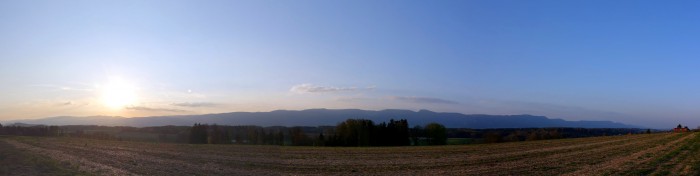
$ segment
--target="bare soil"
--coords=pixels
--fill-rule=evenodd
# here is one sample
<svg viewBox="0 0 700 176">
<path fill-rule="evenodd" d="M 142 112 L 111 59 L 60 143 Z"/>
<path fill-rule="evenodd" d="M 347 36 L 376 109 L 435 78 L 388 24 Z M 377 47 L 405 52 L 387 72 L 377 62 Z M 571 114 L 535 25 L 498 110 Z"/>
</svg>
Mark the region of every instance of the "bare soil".
<svg viewBox="0 0 700 176">
<path fill-rule="evenodd" d="M 0 137 L 0 148 L 10 148 L 23 151 L 69 167 L 76 173 L 85 173 L 97 175 L 624 175 L 657 174 L 692 175 L 698 173 L 700 146 L 694 145 L 696 141 L 700 141 L 700 136 L 693 133 L 664 133 L 660 134 L 631 135 L 492 144 L 445 146 L 407 147 L 295 147 L 236 145 L 202 145 L 107 141 L 73 138 Z"/>
</svg>

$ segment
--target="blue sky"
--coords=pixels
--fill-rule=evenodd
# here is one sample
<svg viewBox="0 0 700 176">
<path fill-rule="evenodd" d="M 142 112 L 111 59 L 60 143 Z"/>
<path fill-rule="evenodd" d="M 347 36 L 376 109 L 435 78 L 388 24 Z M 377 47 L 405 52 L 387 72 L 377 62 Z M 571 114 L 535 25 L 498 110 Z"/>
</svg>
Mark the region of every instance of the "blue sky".
<svg viewBox="0 0 700 176">
<path fill-rule="evenodd" d="M 0 105 L 0 120 L 35 118 L 66 115 L 114 115 L 132 117 L 162 115 L 319 108 L 402 109 L 489 114 L 531 114 L 571 120 L 607 120 L 658 128 L 670 128 L 679 123 L 693 127 L 700 125 L 696 105 L 700 104 L 700 64 L 698 48 L 700 44 L 700 14 L 698 1 L 439 1 L 84 1 L 11 1 L 0 1 Z"/>
</svg>

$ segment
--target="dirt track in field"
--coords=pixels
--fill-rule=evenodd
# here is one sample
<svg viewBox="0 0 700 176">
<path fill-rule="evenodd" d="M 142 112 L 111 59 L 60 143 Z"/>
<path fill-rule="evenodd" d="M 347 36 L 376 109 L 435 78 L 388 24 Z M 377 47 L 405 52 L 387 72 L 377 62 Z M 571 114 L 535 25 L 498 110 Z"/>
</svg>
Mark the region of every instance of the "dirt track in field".
<svg viewBox="0 0 700 176">
<path fill-rule="evenodd" d="M 697 163 L 700 152 L 700 137 L 694 133 L 677 134 L 666 133 L 662 134 L 632 135 L 492 144 L 452 146 L 410 147 L 375 147 L 359 148 L 337 147 L 301 147 L 169 144 L 93 140 L 85 139 L 61 138 L 2 137 L 1 140 L 15 147 L 62 162 L 66 162 L 78 166 L 79 171 L 100 175 L 356 175 L 361 174 L 384 175 L 535 175 L 600 175 L 604 174 L 623 175 L 658 174 L 693 175 L 698 173 Z"/>
</svg>

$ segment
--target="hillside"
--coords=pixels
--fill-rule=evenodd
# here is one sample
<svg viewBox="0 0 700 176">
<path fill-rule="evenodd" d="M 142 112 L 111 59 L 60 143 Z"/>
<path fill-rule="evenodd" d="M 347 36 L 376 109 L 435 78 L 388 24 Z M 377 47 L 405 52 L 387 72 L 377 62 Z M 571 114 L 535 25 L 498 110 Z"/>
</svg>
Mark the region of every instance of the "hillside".
<svg viewBox="0 0 700 176">
<path fill-rule="evenodd" d="M 169 116 L 163 116 L 128 118 L 108 116 L 74 117 L 66 116 L 27 120 L 19 120 L 4 122 L 5 124 L 16 123 L 53 125 L 94 125 L 117 126 L 133 126 L 138 127 L 171 125 L 182 126 L 190 126 L 195 123 L 213 123 L 225 125 L 247 125 L 270 126 L 316 126 L 333 125 L 350 118 L 359 118 L 368 119 L 378 122 L 387 121 L 392 118 L 397 119 L 407 119 L 411 126 L 422 125 L 432 122 L 442 123 L 449 128 L 472 128 L 476 129 L 493 128 L 525 128 L 558 127 L 605 128 L 640 128 L 635 126 L 608 121 L 568 121 L 560 119 L 551 119 L 544 116 L 522 115 L 487 115 L 475 114 L 469 115 L 457 113 L 442 113 L 425 110 L 416 111 L 404 110 L 386 110 L 376 111 L 353 109 L 309 109 L 300 111 L 280 110 L 268 112 L 236 112 L 216 114 Z"/>
</svg>

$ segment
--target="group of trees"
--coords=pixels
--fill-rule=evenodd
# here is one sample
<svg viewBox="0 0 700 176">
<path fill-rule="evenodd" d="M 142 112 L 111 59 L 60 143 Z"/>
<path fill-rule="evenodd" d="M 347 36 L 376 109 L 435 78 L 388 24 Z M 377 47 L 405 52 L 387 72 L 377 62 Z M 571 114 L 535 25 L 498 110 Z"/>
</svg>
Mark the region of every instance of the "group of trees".
<svg viewBox="0 0 700 176">
<path fill-rule="evenodd" d="M 328 140 L 323 139 L 326 146 L 397 146 L 410 145 L 409 136 L 408 124 L 407 120 L 403 119 L 397 121 L 392 119 L 387 123 L 383 122 L 375 125 L 373 121 L 365 119 L 349 119 L 337 125 L 334 134 L 330 135 Z"/>
<path fill-rule="evenodd" d="M 446 129 L 443 125 L 436 123 L 430 123 L 424 127 L 418 126 L 420 125 L 415 126 L 410 130 L 411 138 L 412 145 L 445 145 L 447 142 L 447 133 Z"/>
<path fill-rule="evenodd" d="M 190 134 L 190 143 L 209 144 L 283 144 L 283 139 L 279 138 L 284 135 L 278 133 L 277 135 L 270 132 L 266 132 L 263 127 L 253 126 L 220 126 L 215 124 L 211 125 L 203 124 L 195 124 L 192 128 Z"/>
<path fill-rule="evenodd" d="M 447 129 L 443 125 L 435 123 L 409 128 L 409 123 L 406 119 L 391 120 L 377 124 L 370 120 L 364 119 L 349 119 L 334 126 L 304 127 L 295 127 L 273 126 L 269 127 L 251 126 L 233 126 L 200 124 L 198 123 L 191 127 L 181 126 L 143 127 L 144 128 L 118 126 L 112 127 L 89 125 L 49 126 L 32 126 L 20 125 L 4 126 L 0 123 L 0 135 L 51 136 L 62 136 L 88 138 L 107 140 L 124 140 L 202 144 L 235 144 L 268 145 L 319 146 L 396 146 L 419 145 L 447 145 L 447 138 L 453 138 L 452 144 L 491 143 L 554 139 L 630 134 L 651 133 L 651 130 L 615 128 L 532 128 L 494 129 L 473 129 L 455 128 Z"/>
<path fill-rule="evenodd" d="M 191 129 L 190 132 L 190 136 L 189 143 L 196 144 L 206 144 L 210 143 L 210 144 L 222 142 L 223 141 L 213 141 L 214 136 L 224 136 L 218 133 L 215 134 L 213 130 L 210 131 L 209 129 L 219 129 L 215 126 L 210 127 L 209 125 L 204 124 L 204 125 L 196 123 Z M 228 137 L 229 136 L 225 136 L 227 139 Z M 224 137 L 219 137 L 223 139 Z"/>
<path fill-rule="evenodd" d="M 196 144 L 241 144 L 264 145 L 285 145 L 289 144 L 294 145 L 307 145 L 306 139 L 311 139 L 307 136 L 304 138 L 299 137 L 290 139 L 285 138 L 291 134 L 295 134 L 295 128 L 300 128 L 298 127 L 292 128 L 285 133 L 288 129 L 285 127 L 265 127 L 265 128 L 258 126 L 224 126 L 213 124 L 211 125 L 198 123 L 190 128 L 189 137 L 189 143 Z"/>
<path fill-rule="evenodd" d="M 427 125 L 426 126 L 424 130 L 426 135 L 424 135 L 428 145 L 445 145 L 447 141 L 447 134 L 446 130 L 447 130 L 443 125 L 436 123 L 431 123 Z M 417 129 L 422 129 L 418 126 L 416 131 L 420 131 Z"/>
<path fill-rule="evenodd" d="M 396 146 L 419 145 L 442 145 L 446 144 L 447 133 L 445 127 L 437 123 L 429 124 L 424 128 L 418 125 L 412 129 L 409 126 L 408 121 L 404 119 L 398 120 L 391 119 L 389 122 L 384 122 L 377 124 L 370 120 L 362 119 L 349 119 L 333 127 L 329 126 L 313 127 L 284 127 L 234 126 L 226 126 L 202 124 L 197 123 L 189 129 L 189 143 L 196 144 L 240 144 L 273 145 L 314 146 Z"/>
<path fill-rule="evenodd" d="M 447 138 L 457 138 L 453 143 L 467 144 L 472 143 L 492 143 L 573 138 L 614 135 L 649 133 L 647 130 L 618 128 L 524 128 L 498 129 L 469 129 L 455 128 L 447 129 L 443 125 L 435 123 L 409 128 L 409 122 L 404 119 L 396 120 L 392 119 L 387 122 L 378 123 L 365 119 L 349 119 L 334 126 L 306 127 L 287 127 L 277 126 L 271 127 L 249 126 L 228 126 L 197 124 L 190 128 L 189 134 L 189 142 L 201 144 L 238 144 L 271 145 L 314 146 L 396 146 L 419 145 L 447 145 Z"/>
<path fill-rule="evenodd" d="M 57 126 L 19 126 L 15 125 L 11 126 L 2 126 L 2 124 L 0 124 L 0 135 L 12 135 L 33 136 L 56 136 L 60 135 L 61 132 L 59 127 Z"/>
<path fill-rule="evenodd" d="M 324 141 L 326 146 L 396 146 L 419 145 L 442 145 L 446 144 L 446 128 L 442 125 L 435 123 L 428 124 L 425 128 L 418 126 L 414 127 L 413 129 L 409 128 L 408 121 L 404 119 L 397 120 L 391 119 L 388 123 L 384 122 L 375 125 L 373 121 L 365 119 L 349 119 L 337 125 L 334 132 L 326 139 L 322 139 L 323 134 L 320 135 L 321 141 Z"/>
<path fill-rule="evenodd" d="M 646 133 L 646 130 L 636 129 L 614 128 L 512 128 L 510 129 L 448 129 L 448 137 L 453 138 L 463 138 L 476 139 L 473 143 L 489 143 L 510 142 L 521 141 L 544 140 L 552 139 L 571 138 L 589 137 L 598 136 L 614 135 L 637 134 Z"/>
<path fill-rule="evenodd" d="M 559 133 L 558 129 L 538 129 L 536 130 L 519 130 L 515 131 L 505 132 L 492 131 L 484 133 L 482 137 L 483 139 L 483 143 L 494 143 L 504 142 L 527 141 L 539 140 L 554 139 L 558 139 L 562 138 L 561 134 Z"/>
</svg>

